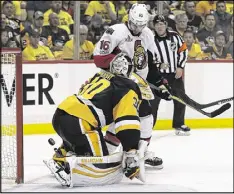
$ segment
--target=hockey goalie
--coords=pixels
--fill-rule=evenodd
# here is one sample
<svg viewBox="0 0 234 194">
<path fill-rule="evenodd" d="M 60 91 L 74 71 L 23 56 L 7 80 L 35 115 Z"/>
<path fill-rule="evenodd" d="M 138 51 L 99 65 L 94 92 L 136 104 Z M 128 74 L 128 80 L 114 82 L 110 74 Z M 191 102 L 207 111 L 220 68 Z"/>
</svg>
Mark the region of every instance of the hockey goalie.
<svg viewBox="0 0 234 194">
<path fill-rule="evenodd" d="M 145 153 L 147 146 L 147 141 L 140 140 L 140 128 L 139 107 L 142 101 L 142 97 L 141 90 L 138 85 L 133 81 L 130 78 L 134 69 L 131 59 L 125 54 L 119 52 L 110 63 L 110 68 L 107 70 L 102 70 L 91 78 L 87 83 L 82 86 L 77 94 L 67 97 L 58 107 L 53 117 L 52 123 L 56 132 L 63 140 L 62 146 L 57 149 L 52 159 L 46 160 L 44 162 L 61 185 L 71 187 L 75 186 L 106 185 L 120 182 L 124 176 L 130 179 L 136 178 L 144 182 L 145 180 L 145 172 L 144 167 Z M 106 143 L 101 130 L 105 126 L 115 122 L 114 128 L 116 136 L 119 140 L 123 148 L 123 152 L 109 153 Z"/>
</svg>

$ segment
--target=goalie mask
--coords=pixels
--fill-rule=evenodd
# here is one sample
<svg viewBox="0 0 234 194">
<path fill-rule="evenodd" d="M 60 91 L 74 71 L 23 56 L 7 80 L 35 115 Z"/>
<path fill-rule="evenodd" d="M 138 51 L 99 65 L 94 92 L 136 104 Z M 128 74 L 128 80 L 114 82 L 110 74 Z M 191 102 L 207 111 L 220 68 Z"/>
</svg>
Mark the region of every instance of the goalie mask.
<svg viewBox="0 0 234 194">
<path fill-rule="evenodd" d="M 134 67 L 131 60 L 126 54 L 122 53 L 121 53 L 117 55 L 116 55 L 114 59 L 110 62 L 110 72 L 116 75 L 123 76 L 129 78 L 133 72 L 134 71 Z"/>
</svg>

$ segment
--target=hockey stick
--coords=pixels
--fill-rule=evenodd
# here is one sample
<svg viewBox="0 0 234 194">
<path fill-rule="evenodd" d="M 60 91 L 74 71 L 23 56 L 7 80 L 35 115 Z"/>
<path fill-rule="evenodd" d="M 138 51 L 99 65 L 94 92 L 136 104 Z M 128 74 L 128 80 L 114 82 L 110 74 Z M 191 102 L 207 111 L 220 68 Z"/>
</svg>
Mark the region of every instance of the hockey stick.
<svg viewBox="0 0 234 194">
<path fill-rule="evenodd" d="M 171 99 L 175 100 L 201 113 L 202 114 L 207 116 L 211 118 L 215 117 L 221 114 L 227 110 L 231 107 L 231 104 L 229 103 L 227 103 L 222 106 L 214 111 L 209 113 L 210 112 L 206 112 L 202 110 L 202 109 L 195 105 L 197 104 L 198 104 L 198 103 L 191 99 L 187 97 L 188 98 L 182 98 L 172 95 L 171 94 Z M 160 89 L 152 84 L 150 83 L 148 83 L 152 89 L 154 89 L 158 91 L 160 91 Z"/>
<path fill-rule="evenodd" d="M 199 109 L 202 109 L 217 105 L 220 105 L 228 102 L 233 100 L 234 98 L 234 97 L 230 97 L 230 98 L 223 99 L 216 101 L 206 104 L 200 104 L 197 102 L 193 100 L 188 96 L 186 96 L 188 95 L 184 93 L 184 91 L 177 89 L 176 90 L 177 95 L 174 95 L 180 98 L 185 100 L 186 98 L 189 102 L 190 101 L 191 104 Z"/>
<path fill-rule="evenodd" d="M 232 101 L 234 98 L 234 97 L 229 97 L 231 98 L 228 98 L 220 100 L 206 104 L 200 104 L 201 109 L 207 108 L 215 105 L 220 105 L 227 102 Z"/>
</svg>

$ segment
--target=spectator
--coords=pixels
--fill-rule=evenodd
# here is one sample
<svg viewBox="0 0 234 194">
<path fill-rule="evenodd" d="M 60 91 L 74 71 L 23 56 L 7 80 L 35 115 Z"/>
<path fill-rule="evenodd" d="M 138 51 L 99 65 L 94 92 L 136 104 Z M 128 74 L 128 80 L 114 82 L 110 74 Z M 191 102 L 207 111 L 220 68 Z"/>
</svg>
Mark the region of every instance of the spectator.
<svg viewBox="0 0 234 194">
<path fill-rule="evenodd" d="M 21 7 L 21 2 L 19 1 L 12 1 L 14 8 L 14 15 L 12 17 L 16 19 L 21 20 L 21 10 L 22 12 Z"/>
<path fill-rule="evenodd" d="M 80 22 L 84 24 L 86 23 L 86 21 L 85 12 L 88 6 L 89 2 L 90 1 L 81 1 L 80 4 Z"/>
<path fill-rule="evenodd" d="M 7 26 L 7 19 L 5 14 L 1 14 L 1 32 L 5 31 L 7 32 L 8 40 L 15 43 L 18 46 L 16 47 L 20 47 L 20 44 L 16 37 L 18 35 L 16 34 L 15 34 L 13 29 L 9 26 Z M 7 34 L 4 34 L 4 40 L 6 39 L 5 36 Z M 13 44 L 12 42 L 11 44 Z"/>
<path fill-rule="evenodd" d="M 175 1 L 169 0 L 171 1 L 166 1 L 166 2 L 169 6 L 171 10 L 178 9 L 179 11 L 181 4 L 181 2 L 179 1 Z"/>
<path fill-rule="evenodd" d="M 186 30 L 183 37 L 188 49 L 188 59 L 191 60 L 200 60 L 202 59 L 201 54 L 202 56 L 202 53 L 200 45 L 195 42 L 196 37 L 195 36 L 194 32 L 191 30 Z"/>
<path fill-rule="evenodd" d="M 73 19 L 74 13 L 72 1 L 62 1 L 62 10 L 70 14 L 72 17 Z"/>
<path fill-rule="evenodd" d="M 149 18 L 147 26 L 150 28 L 153 33 L 154 33 L 154 29 L 153 20 L 155 16 L 157 13 L 157 2 L 155 1 L 147 1 L 143 4 L 145 4 L 149 13 Z M 128 15 L 127 18 L 123 19 L 125 20 L 124 23 L 128 21 Z"/>
<path fill-rule="evenodd" d="M 179 14 L 175 16 L 176 27 L 176 31 L 177 31 L 179 35 L 183 36 L 184 33 L 187 28 L 188 20 L 188 18 L 186 14 L 185 13 L 183 14 Z"/>
<path fill-rule="evenodd" d="M 232 57 L 228 50 L 224 47 L 226 43 L 226 38 L 224 32 L 220 31 L 218 31 L 215 36 L 215 42 L 213 46 L 209 46 L 208 48 L 204 50 L 203 59 L 210 60 L 227 59 L 232 59 Z"/>
<path fill-rule="evenodd" d="M 26 2 L 24 1 L 11 1 L 9 2 L 13 4 L 13 10 L 11 12 L 11 17 L 19 20 L 22 20 L 22 12 L 26 4 Z M 3 2 L 5 1 L 1 1 L 1 6 L 3 6 Z"/>
<path fill-rule="evenodd" d="M 226 1 L 227 11 L 229 13 L 233 15 L 234 6 L 234 2 L 232 1 Z"/>
<path fill-rule="evenodd" d="M 197 37 L 203 51 L 204 50 L 209 46 L 212 46 L 214 42 L 214 37 L 216 32 L 218 31 L 216 27 L 215 26 L 215 18 L 213 14 L 207 14 L 205 17 L 205 19 L 204 28 L 200 29 L 197 34 L 196 37 Z"/>
<path fill-rule="evenodd" d="M 67 11 L 72 17 L 73 21 L 74 19 L 74 1 L 69 1 L 69 2 L 68 6 L 67 4 L 66 6 L 66 2 L 68 2 L 68 1 L 63 1 L 63 5 L 62 7 L 63 11 Z M 73 32 L 74 32 L 73 27 L 74 29 L 74 24 L 71 24 L 70 27 L 70 32 L 71 30 L 72 34 L 68 36 L 71 37 L 69 38 L 73 37 Z M 82 3 L 80 3 L 80 10 L 82 6 L 81 7 Z M 81 13 L 80 12 L 80 17 L 81 17 Z M 80 20 L 82 24 L 81 18 L 80 19 Z"/>
<path fill-rule="evenodd" d="M 171 30 L 176 31 L 176 26 L 173 13 L 171 11 L 170 6 L 166 3 L 164 1 L 163 6 L 163 15 L 166 20 L 168 25 L 168 29 Z M 172 18 L 173 15 L 173 20 Z"/>
<path fill-rule="evenodd" d="M 51 51 L 52 51 L 56 59 L 61 59 L 62 57 L 62 53 L 63 47 L 68 40 L 69 40 L 69 36 L 66 30 L 63 29 L 59 27 L 59 18 L 57 14 L 55 13 L 51 13 L 49 16 L 49 26 L 43 26 L 41 36 L 47 40 L 48 42 L 47 46 L 49 46 Z"/>
<path fill-rule="evenodd" d="M 29 43 L 24 50 L 23 49 L 22 56 L 23 60 L 32 60 L 37 61 L 46 60 L 50 60 L 54 59 L 54 56 L 50 50 L 47 46 L 39 45 L 40 35 L 38 32 L 34 31 L 33 31 L 29 33 Z"/>
<path fill-rule="evenodd" d="M 147 1 L 144 3 L 147 7 L 148 12 L 153 16 L 151 16 L 152 18 L 153 21 L 153 17 L 157 14 L 157 1 Z M 168 5 L 165 1 L 164 4 L 167 4 Z"/>
<path fill-rule="evenodd" d="M 201 17 L 196 15 L 196 13 L 195 6 L 196 6 L 194 1 L 185 1 L 184 4 L 184 8 L 186 12 L 186 14 L 188 18 L 188 27 L 191 27 L 192 28 L 194 33 L 197 33 L 200 28 L 202 23 L 202 19 Z"/>
<path fill-rule="evenodd" d="M 174 16 L 170 8 L 169 4 L 164 1 L 163 4 L 163 15 L 167 22 L 167 27 L 170 31 L 171 30 L 175 31 L 176 29 L 174 18 Z M 155 1 L 151 1 L 153 2 L 148 1 L 147 4 L 149 7 L 150 5 L 149 13 L 151 14 L 150 19 L 148 26 L 154 33 L 153 17 L 154 18 L 156 14 L 157 16 L 157 3 L 159 2 Z"/>
<path fill-rule="evenodd" d="M 6 29 L 2 29 L 1 32 L 1 48 L 17 48 L 16 42 L 11 40 L 8 35 L 8 31 Z"/>
<path fill-rule="evenodd" d="M 230 23 L 232 15 L 226 12 L 226 5 L 225 1 L 217 1 L 216 6 L 216 11 L 214 13 L 215 18 L 216 22 L 216 26 L 220 29 L 227 35 L 227 31 L 228 29 L 227 27 Z"/>
<path fill-rule="evenodd" d="M 122 20 L 124 16 L 128 14 L 127 10 L 128 12 L 128 9 L 127 2 L 125 1 L 114 1 L 115 8 L 117 15 L 117 21 L 115 22 L 120 23 L 121 23 Z"/>
<path fill-rule="evenodd" d="M 115 22 L 117 18 L 114 4 L 110 1 L 91 1 L 88 5 L 88 6 L 85 12 L 86 20 L 86 21 L 88 25 L 94 15 L 99 14 L 102 16 L 103 21 L 104 25 L 110 25 L 114 22 Z"/>
<path fill-rule="evenodd" d="M 90 41 L 94 44 L 95 44 L 99 41 L 105 30 L 105 29 L 103 25 L 103 21 L 100 15 L 97 14 L 92 17 L 91 22 L 89 26 L 88 39 Z"/>
<path fill-rule="evenodd" d="M 229 47 L 227 47 L 229 53 L 231 53 L 232 59 L 234 59 L 233 54 L 233 39 Z"/>
<path fill-rule="evenodd" d="M 212 1 L 199 1 L 196 5 L 196 11 L 197 15 L 202 17 L 202 19 L 205 19 L 205 16 L 208 14 L 213 14 L 214 10 L 216 9 L 216 5 L 214 0 L 210 0 Z"/>
<path fill-rule="evenodd" d="M 20 23 L 21 23 L 19 19 L 14 18 L 15 13 L 15 9 L 12 1 L 3 1 L 2 6 L 2 12 L 7 18 L 7 25 L 11 27 L 14 31 L 14 33 L 17 37 L 17 41 L 20 42 Z"/>
<path fill-rule="evenodd" d="M 20 12 L 19 13 L 20 19 L 18 19 L 22 21 L 20 22 L 25 22 L 27 19 L 27 10 L 26 12 L 27 1 L 21 1 L 20 5 L 19 9 L 20 7 Z M 18 1 L 12 1 L 15 2 L 20 2 Z M 16 11 L 16 16 L 17 14 L 17 9 Z"/>
<path fill-rule="evenodd" d="M 126 23 L 128 20 L 128 14 L 126 15 L 122 18 L 122 23 Z"/>
<path fill-rule="evenodd" d="M 92 54 L 94 49 L 94 47 L 93 43 L 87 40 L 88 30 L 87 26 L 85 25 L 80 25 L 80 42 L 79 55 L 81 60 L 85 60 L 90 59 L 92 58 Z M 74 53 L 74 41 L 73 39 L 69 41 L 65 44 L 65 45 L 63 49 L 63 59 L 73 59 Z"/>
<path fill-rule="evenodd" d="M 42 25 L 49 25 L 49 15 L 54 12 L 58 14 L 59 20 L 59 27 L 64 29 L 65 30 L 66 30 L 69 35 L 73 33 L 70 28 L 71 25 L 75 23 L 74 22 L 71 15 L 68 13 L 62 10 L 62 1 L 52 1 L 51 4 L 51 9 L 50 9 L 44 13 L 44 24 Z"/>
<path fill-rule="evenodd" d="M 33 21 L 34 12 L 38 11 L 42 11 L 40 12 L 45 13 L 50 7 L 51 1 L 27 1 L 26 9 L 27 13 L 27 22 L 28 20 L 31 24 Z"/>
<path fill-rule="evenodd" d="M 233 26 L 234 28 L 233 23 L 233 15 L 230 23 L 227 27 L 228 31 L 227 29 L 227 36 L 226 36 L 228 40 L 228 41 L 225 47 L 228 48 L 232 45 L 230 44 L 233 44 Z"/>
<path fill-rule="evenodd" d="M 42 28 L 44 20 L 44 16 L 42 12 L 41 11 L 38 11 L 34 12 L 32 24 L 30 25 L 26 25 L 25 28 L 22 29 L 21 34 L 22 49 L 24 49 L 29 43 L 29 38 L 28 34 L 35 30 L 36 31 L 40 34 L 42 33 Z M 45 40 L 42 41 L 45 43 Z"/>
</svg>

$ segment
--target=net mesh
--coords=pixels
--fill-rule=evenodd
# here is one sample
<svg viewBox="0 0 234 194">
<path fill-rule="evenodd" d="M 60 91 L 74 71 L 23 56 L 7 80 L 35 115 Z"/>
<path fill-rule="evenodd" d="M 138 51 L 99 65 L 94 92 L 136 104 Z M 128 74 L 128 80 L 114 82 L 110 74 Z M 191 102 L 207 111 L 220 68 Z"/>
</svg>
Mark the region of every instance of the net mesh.
<svg viewBox="0 0 234 194">
<path fill-rule="evenodd" d="M 17 152 L 16 148 L 17 144 L 16 131 L 16 99 L 15 95 L 16 87 L 15 89 L 16 65 L 16 53 L 5 53 L 2 50 L 1 55 L 1 99 L 1 105 L 2 109 L 1 114 L 1 171 L 3 179 L 17 179 Z"/>
</svg>

